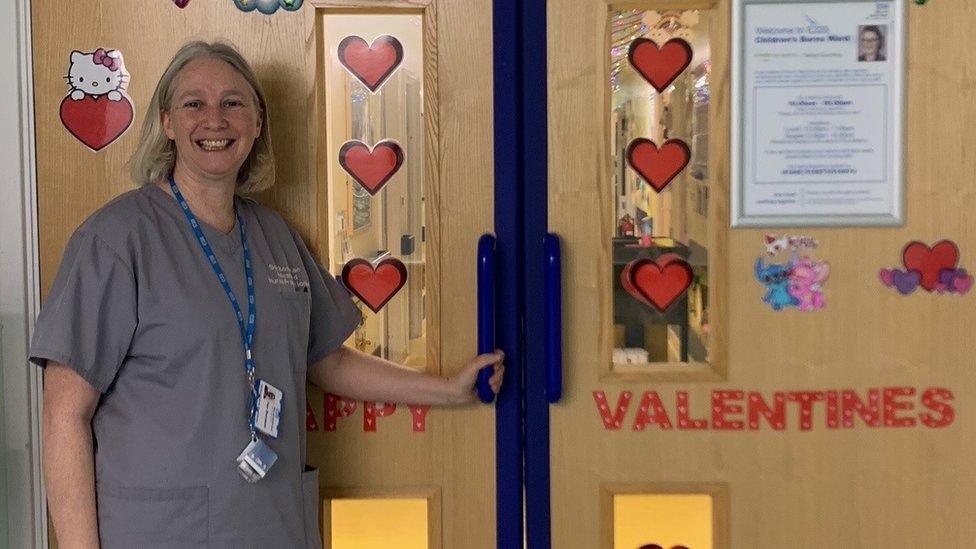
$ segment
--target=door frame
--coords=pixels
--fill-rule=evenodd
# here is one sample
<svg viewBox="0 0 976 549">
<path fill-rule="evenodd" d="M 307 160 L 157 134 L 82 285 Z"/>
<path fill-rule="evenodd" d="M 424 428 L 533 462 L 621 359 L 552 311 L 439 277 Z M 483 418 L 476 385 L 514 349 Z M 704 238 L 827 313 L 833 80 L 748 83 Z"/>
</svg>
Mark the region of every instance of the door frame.
<svg viewBox="0 0 976 549">
<path fill-rule="evenodd" d="M 17 471 L 17 477 L 7 479 L 7 509 L 11 524 L 29 525 L 9 532 L 13 546 L 45 549 L 49 546 L 46 500 L 43 486 L 40 443 L 41 433 L 42 376 L 40 370 L 29 366 L 26 357 L 40 299 L 38 253 L 33 81 L 30 16 L 31 0 L 17 0 L 0 6 L 0 70 L 18 77 L 0 83 L 0 94 L 13 100 L 0 103 L 0 124 L 8 130 L 0 133 L 0 163 L 8 168 L 10 176 L 0 181 L 0 185 L 10 199 L 0 202 L 0 303 L 4 320 L 0 341 L 0 357 L 8 357 L 0 365 L 5 386 L 11 388 L 3 397 L 4 450 L 15 464 L 7 463 L 8 470 Z"/>
</svg>

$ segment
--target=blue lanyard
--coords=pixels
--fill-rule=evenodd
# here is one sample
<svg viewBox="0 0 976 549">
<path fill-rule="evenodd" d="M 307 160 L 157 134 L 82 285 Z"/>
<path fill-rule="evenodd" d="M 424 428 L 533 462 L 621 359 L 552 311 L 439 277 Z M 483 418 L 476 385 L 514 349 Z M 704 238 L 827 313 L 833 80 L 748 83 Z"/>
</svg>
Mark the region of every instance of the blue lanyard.
<svg viewBox="0 0 976 549">
<path fill-rule="evenodd" d="M 245 356 L 245 369 L 252 399 L 256 399 L 256 390 L 254 382 L 255 366 L 252 356 L 252 345 L 256 319 L 254 282 L 250 255 L 247 241 L 244 221 L 237 210 L 236 203 L 234 208 L 242 243 L 247 292 L 248 312 L 246 328 L 243 314 L 236 297 L 215 255 L 196 218 L 176 185 L 172 175 L 169 175 L 169 183 L 174 196 L 181 207 L 202 249 L 227 296 L 235 313 L 242 339 Z M 252 439 L 256 435 L 252 426 Z"/>
</svg>

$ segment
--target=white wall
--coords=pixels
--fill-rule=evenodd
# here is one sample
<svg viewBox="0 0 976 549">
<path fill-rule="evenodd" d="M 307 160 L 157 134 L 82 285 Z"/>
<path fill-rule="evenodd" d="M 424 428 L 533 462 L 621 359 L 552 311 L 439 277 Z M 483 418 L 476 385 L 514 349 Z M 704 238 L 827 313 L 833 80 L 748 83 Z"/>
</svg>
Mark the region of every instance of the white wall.
<svg viewBox="0 0 976 549">
<path fill-rule="evenodd" d="M 28 336 L 36 306 L 35 232 L 34 228 L 32 98 L 29 59 L 29 0 L 0 0 L 0 73 L 6 76 L 0 80 L 0 334 L 0 452 L 0 547 L 23 548 L 47 548 L 45 508 L 43 504 L 39 471 L 39 426 L 37 421 L 39 376 L 35 368 L 28 366 L 26 359 Z"/>
</svg>

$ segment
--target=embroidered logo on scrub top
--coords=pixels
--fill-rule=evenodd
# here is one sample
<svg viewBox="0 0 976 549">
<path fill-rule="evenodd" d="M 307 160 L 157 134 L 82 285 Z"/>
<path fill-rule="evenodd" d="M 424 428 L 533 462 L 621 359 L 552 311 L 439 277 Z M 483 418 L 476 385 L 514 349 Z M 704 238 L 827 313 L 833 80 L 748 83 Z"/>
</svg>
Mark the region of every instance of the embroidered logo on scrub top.
<svg viewBox="0 0 976 549">
<path fill-rule="evenodd" d="M 283 286 L 298 291 L 306 291 L 309 285 L 305 276 L 303 268 L 277 265 L 271 263 L 267 264 L 269 273 L 268 282 L 273 285 L 278 286 Z"/>
</svg>

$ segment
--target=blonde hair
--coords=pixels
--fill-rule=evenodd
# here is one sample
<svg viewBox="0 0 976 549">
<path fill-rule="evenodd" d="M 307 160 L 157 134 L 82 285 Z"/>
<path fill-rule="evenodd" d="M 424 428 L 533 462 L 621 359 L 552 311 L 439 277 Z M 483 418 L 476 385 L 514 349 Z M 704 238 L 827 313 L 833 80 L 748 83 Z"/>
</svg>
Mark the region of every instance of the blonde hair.
<svg viewBox="0 0 976 549">
<path fill-rule="evenodd" d="M 140 186 L 153 184 L 164 179 L 172 172 L 176 159 L 175 143 L 166 136 L 160 116 L 170 109 L 177 77 L 183 68 L 191 61 L 202 58 L 214 58 L 226 62 L 241 74 L 250 85 L 258 104 L 259 115 L 262 121 L 260 132 L 253 145 L 251 151 L 238 172 L 236 192 L 251 193 L 267 189 L 275 183 L 275 163 L 270 140 L 269 120 L 264 92 L 257 78 L 247 62 L 231 44 L 219 41 L 211 43 L 199 41 L 185 43 L 174 56 L 160 78 L 147 110 L 138 145 L 129 163 L 132 178 Z"/>
</svg>

